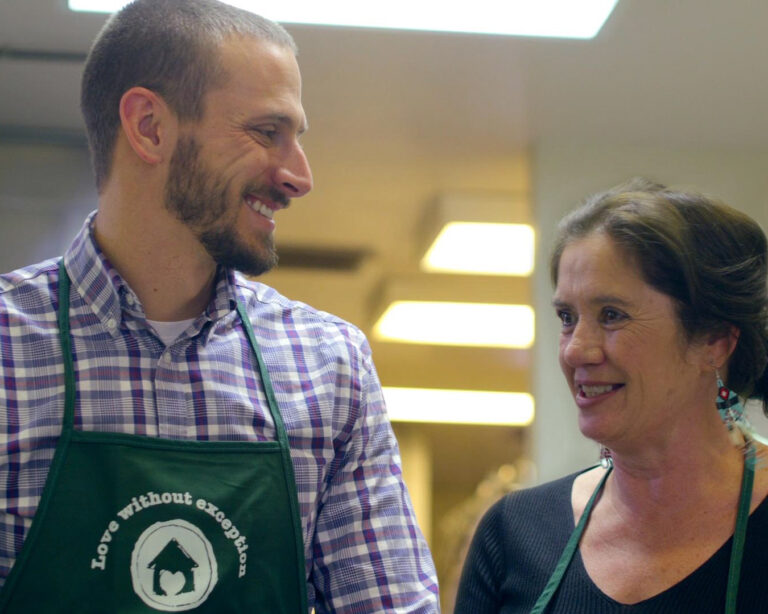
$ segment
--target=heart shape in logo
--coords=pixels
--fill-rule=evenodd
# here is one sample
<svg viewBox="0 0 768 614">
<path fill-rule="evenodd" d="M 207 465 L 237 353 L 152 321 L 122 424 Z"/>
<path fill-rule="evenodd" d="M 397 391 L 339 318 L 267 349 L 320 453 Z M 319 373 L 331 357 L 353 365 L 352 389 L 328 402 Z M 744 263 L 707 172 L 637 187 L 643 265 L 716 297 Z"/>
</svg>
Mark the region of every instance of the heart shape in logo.
<svg viewBox="0 0 768 614">
<path fill-rule="evenodd" d="M 175 596 L 183 589 L 186 580 L 183 572 L 179 571 L 174 573 L 164 570 L 160 572 L 159 584 L 161 588 L 167 596 Z"/>
</svg>

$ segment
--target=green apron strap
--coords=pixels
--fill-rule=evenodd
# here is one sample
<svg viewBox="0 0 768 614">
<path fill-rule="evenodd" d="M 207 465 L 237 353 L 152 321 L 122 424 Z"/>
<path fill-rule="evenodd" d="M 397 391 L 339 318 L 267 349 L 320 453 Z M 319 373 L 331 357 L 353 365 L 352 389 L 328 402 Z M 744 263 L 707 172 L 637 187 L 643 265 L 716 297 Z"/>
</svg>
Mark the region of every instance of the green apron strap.
<svg viewBox="0 0 768 614">
<path fill-rule="evenodd" d="M 740 497 L 735 531 L 734 532 L 727 585 L 725 614 L 735 614 L 742 561 L 751 501 L 754 478 L 755 454 L 754 446 L 748 443 L 745 452 L 745 458 Z"/>
<path fill-rule="evenodd" d="M 237 301 L 237 310 L 246 332 L 248 338 L 257 360 L 271 416 L 275 424 L 278 440 L 288 449 L 288 444 L 287 435 L 284 426 L 278 407 L 271 381 L 258 344 L 256 340 L 254 332 L 244 305 L 239 301 Z"/>
<path fill-rule="evenodd" d="M 298 578 L 305 578 L 303 543 L 296 483 L 287 435 L 275 396 L 268 370 L 264 361 L 248 315 L 244 305 L 238 299 L 237 304 L 237 310 L 252 348 L 256 357 L 270 412 L 276 428 L 278 441 L 283 451 L 282 456 L 284 471 L 288 492 L 293 493 L 290 499 L 291 511 L 294 519 L 295 541 L 298 566 Z M 299 587 L 302 601 L 303 612 L 308 611 L 306 591 Z"/>
<path fill-rule="evenodd" d="M 605 473 L 598 485 L 592 494 L 574 530 L 571 535 L 552 575 L 540 596 L 532 609 L 530 614 L 542 614 L 558 588 L 575 552 L 595 502 L 603 488 L 606 480 L 613 468 L 612 464 Z"/>
<path fill-rule="evenodd" d="M 730 560 L 726 598 L 725 614 L 735 614 L 741 569 L 754 479 L 755 451 L 753 445 L 748 445 L 745 451 L 744 468 L 736 523 Z M 576 550 L 595 501 L 612 469 L 611 466 L 603 477 L 591 497 L 558 562 L 556 567 L 545 588 L 532 609 L 530 614 L 542 614 L 559 586 Z"/>
<path fill-rule="evenodd" d="M 66 458 L 73 429 L 76 392 L 69 326 L 69 302 L 70 282 L 62 258 L 59 262 L 58 273 L 58 320 L 60 345 L 64 367 L 65 391 L 65 404 L 62 421 L 62 430 L 59 443 L 56 447 L 46 482 L 55 483 Z M 27 562 L 32 546 L 23 548 L 14 565 L 0 594 L 0 610 L 4 609 L 7 600 L 13 591 L 14 586 Z M 45 488 L 41 496 L 35 516 L 25 541 L 32 545 L 36 543 L 43 524 L 41 519 L 46 518 L 51 499 L 51 488 Z"/>
<path fill-rule="evenodd" d="M 62 258 L 59 263 L 58 288 L 58 296 L 59 306 L 57 314 L 62 355 L 65 373 L 65 403 L 62 430 L 64 434 L 72 430 L 74 423 L 74 413 L 76 392 L 70 334 L 69 307 L 70 281 Z"/>
</svg>

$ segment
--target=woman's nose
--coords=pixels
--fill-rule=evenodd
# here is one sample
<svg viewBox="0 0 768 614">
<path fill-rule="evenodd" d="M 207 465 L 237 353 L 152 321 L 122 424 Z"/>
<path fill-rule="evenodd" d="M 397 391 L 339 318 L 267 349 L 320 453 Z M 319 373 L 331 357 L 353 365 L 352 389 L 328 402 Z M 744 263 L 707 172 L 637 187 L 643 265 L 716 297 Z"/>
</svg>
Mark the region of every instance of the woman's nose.
<svg viewBox="0 0 768 614">
<path fill-rule="evenodd" d="M 569 366 L 576 367 L 586 364 L 597 364 L 603 361 L 604 355 L 602 344 L 602 334 L 593 327 L 589 327 L 579 322 L 576 326 L 571 334 L 564 342 L 564 346 L 562 350 L 564 360 Z"/>
</svg>

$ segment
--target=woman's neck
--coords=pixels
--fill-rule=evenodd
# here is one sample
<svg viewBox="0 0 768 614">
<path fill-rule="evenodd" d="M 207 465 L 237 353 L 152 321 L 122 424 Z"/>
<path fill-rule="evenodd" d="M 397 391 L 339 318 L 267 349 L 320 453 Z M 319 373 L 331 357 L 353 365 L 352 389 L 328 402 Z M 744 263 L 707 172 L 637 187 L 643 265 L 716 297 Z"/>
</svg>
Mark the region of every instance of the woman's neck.
<svg viewBox="0 0 768 614">
<path fill-rule="evenodd" d="M 684 437 L 671 438 L 664 446 L 648 446 L 636 453 L 613 452 L 614 470 L 606 486 L 606 496 L 616 505 L 651 518 L 658 514 L 669 514 L 672 509 L 684 514 L 686 510 L 706 502 L 713 505 L 718 500 L 731 501 L 739 489 L 744 463 L 744 452 L 733 444 L 724 425 L 718 423 L 714 431 L 707 433 L 689 433 Z"/>
</svg>

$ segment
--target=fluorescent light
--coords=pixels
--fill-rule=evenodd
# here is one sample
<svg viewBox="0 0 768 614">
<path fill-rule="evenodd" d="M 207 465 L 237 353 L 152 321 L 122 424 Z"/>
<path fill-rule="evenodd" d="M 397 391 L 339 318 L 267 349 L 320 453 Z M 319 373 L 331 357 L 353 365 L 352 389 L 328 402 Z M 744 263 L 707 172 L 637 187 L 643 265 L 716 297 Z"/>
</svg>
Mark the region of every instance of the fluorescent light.
<svg viewBox="0 0 768 614">
<path fill-rule="evenodd" d="M 84 12 L 96 12 L 111 13 L 119 10 L 129 3 L 130 0 L 68 0 L 68 6 L 70 10 Z"/>
<path fill-rule="evenodd" d="M 474 274 L 527 276 L 531 274 L 534 264 L 534 232 L 531 226 L 523 224 L 513 224 L 466 222 L 450 222 L 444 226 L 422 260 L 421 269 L 432 272 L 446 272 Z"/>
<path fill-rule="evenodd" d="M 506 392 L 384 387 L 383 392 L 390 420 L 397 422 L 416 422 L 518 426 L 525 426 L 532 423 L 534 416 L 534 400 L 530 394 Z"/>
<path fill-rule="evenodd" d="M 528 305 L 419 301 L 393 301 L 374 326 L 374 335 L 381 340 L 426 344 L 521 348 L 530 348 L 534 339 L 534 310 Z"/>
<path fill-rule="evenodd" d="M 256 12 L 275 21 L 290 23 L 437 31 L 588 39 L 596 35 L 613 10 L 618 0 L 476 0 L 468 4 L 433 0 L 389 0 L 385 5 L 373 2 L 341 0 L 290 0 L 226 0 L 228 4 Z M 69 0 L 69 9 L 79 11 L 114 12 L 129 2 L 122 0 Z"/>
</svg>

